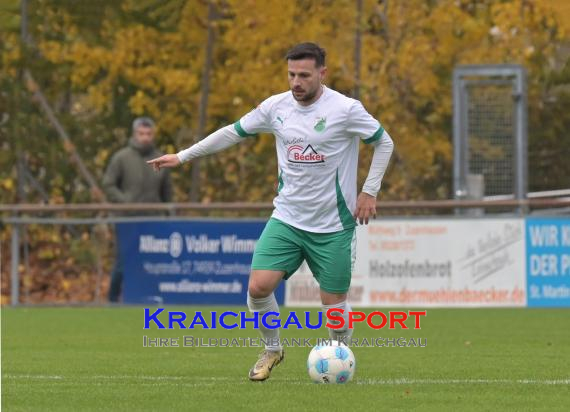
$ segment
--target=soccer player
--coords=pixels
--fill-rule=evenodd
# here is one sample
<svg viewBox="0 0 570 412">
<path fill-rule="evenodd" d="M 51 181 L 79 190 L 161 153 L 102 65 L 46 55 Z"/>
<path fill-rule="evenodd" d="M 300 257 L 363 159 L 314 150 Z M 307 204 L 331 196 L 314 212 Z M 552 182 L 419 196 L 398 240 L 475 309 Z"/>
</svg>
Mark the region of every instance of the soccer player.
<svg viewBox="0 0 570 412">
<path fill-rule="evenodd" d="M 351 308 L 347 300 L 355 258 L 355 222 L 367 224 L 370 218 L 376 215 L 376 198 L 393 149 L 393 142 L 382 126 L 364 108 L 360 102 L 336 92 L 322 84 L 327 71 L 325 64 L 325 51 L 315 43 L 302 43 L 293 47 L 286 55 L 290 90 L 270 97 L 235 123 L 218 130 L 191 147 L 176 154 L 165 155 L 148 162 L 157 170 L 166 167 L 173 167 L 196 158 L 223 150 L 261 132 L 269 132 L 275 136 L 278 161 L 278 193 L 274 200 L 275 209 L 262 234 L 254 251 L 248 288 L 247 302 L 249 309 L 262 315 L 268 312 L 280 312 L 273 291 L 283 279 L 288 279 L 305 260 L 319 284 L 323 310 L 342 308 L 346 317 Z M 264 340 L 275 343 L 267 346 L 249 373 L 249 380 L 260 381 L 267 379 L 273 367 L 282 361 L 284 354 L 279 338 L 279 329 L 267 329 L 260 326 Z M 370 170 L 361 192 L 357 198 L 357 171 L 360 140 L 374 149 Z M 342 329 L 328 329 L 331 339 L 348 338 L 352 332 L 347 326 Z"/>
</svg>

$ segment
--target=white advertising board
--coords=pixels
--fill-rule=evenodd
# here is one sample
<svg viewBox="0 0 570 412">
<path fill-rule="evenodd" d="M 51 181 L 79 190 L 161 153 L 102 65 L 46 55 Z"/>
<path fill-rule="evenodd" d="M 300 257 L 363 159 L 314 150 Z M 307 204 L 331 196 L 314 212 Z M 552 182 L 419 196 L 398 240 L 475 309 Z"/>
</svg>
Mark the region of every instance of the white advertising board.
<svg viewBox="0 0 570 412">
<path fill-rule="evenodd" d="M 386 307 L 509 307 L 526 306 L 525 236 L 523 219 L 464 219 L 428 220 L 404 219 L 398 220 L 379 220 L 357 228 L 357 256 L 349 300 L 353 306 Z M 303 264 L 299 271 L 287 282 L 285 303 L 289 306 L 320 306 L 318 286 L 307 266 Z"/>
</svg>

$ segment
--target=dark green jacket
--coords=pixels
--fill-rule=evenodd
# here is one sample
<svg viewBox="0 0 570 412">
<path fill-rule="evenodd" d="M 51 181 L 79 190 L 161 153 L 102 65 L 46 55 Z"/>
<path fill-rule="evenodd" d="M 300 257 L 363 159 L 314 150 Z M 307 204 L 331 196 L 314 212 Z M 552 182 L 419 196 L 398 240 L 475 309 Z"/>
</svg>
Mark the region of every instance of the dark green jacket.
<svg viewBox="0 0 570 412">
<path fill-rule="evenodd" d="M 170 202 L 172 198 L 172 188 L 168 170 L 162 169 L 157 173 L 145 162 L 163 154 L 153 146 L 143 147 L 131 137 L 128 145 L 114 154 L 111 159 L 103 179 L 103 187 L 110 201 L 121 203 L 147 203 Z"/>
</svg>

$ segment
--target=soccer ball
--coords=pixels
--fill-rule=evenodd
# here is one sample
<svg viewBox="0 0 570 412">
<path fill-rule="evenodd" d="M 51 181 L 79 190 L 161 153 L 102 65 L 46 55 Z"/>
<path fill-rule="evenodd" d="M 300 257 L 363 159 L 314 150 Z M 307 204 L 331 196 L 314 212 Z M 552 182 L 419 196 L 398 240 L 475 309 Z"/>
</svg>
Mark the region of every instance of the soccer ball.
<svg viewBox="0 0 570 412">
<path fill-rule="evenodd" d="M 307 367 L 309 375 L 312 381 L 316 383 L 337 384 L 343 384 L 349 382 L 353 377 L 356 363 L 355 358 L 351 350 L 345 344 L 340 344 L 336 341 L 332 341 L 327 345 L 314 346 L 309 355 L 307 363 Z"/>
</svg>

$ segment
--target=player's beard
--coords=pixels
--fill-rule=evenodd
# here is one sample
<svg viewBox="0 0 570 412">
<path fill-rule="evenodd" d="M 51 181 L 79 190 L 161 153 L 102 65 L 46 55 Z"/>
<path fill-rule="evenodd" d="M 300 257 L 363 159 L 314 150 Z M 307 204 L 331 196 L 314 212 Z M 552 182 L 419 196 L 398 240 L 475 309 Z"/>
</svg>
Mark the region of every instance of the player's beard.
<svg viewBox="0 0 570 412">
<path fill-rule="evenodd" d="M 294 99 L 300 102 L 304 102 L 311 101 L 316 95 L 318 91 L 318 87 L 316 88 L 310 92 L 306 92 L 300 96 L 295 95 L 295 91 L 293 88 L 292 92 Z"/>
</svg>

